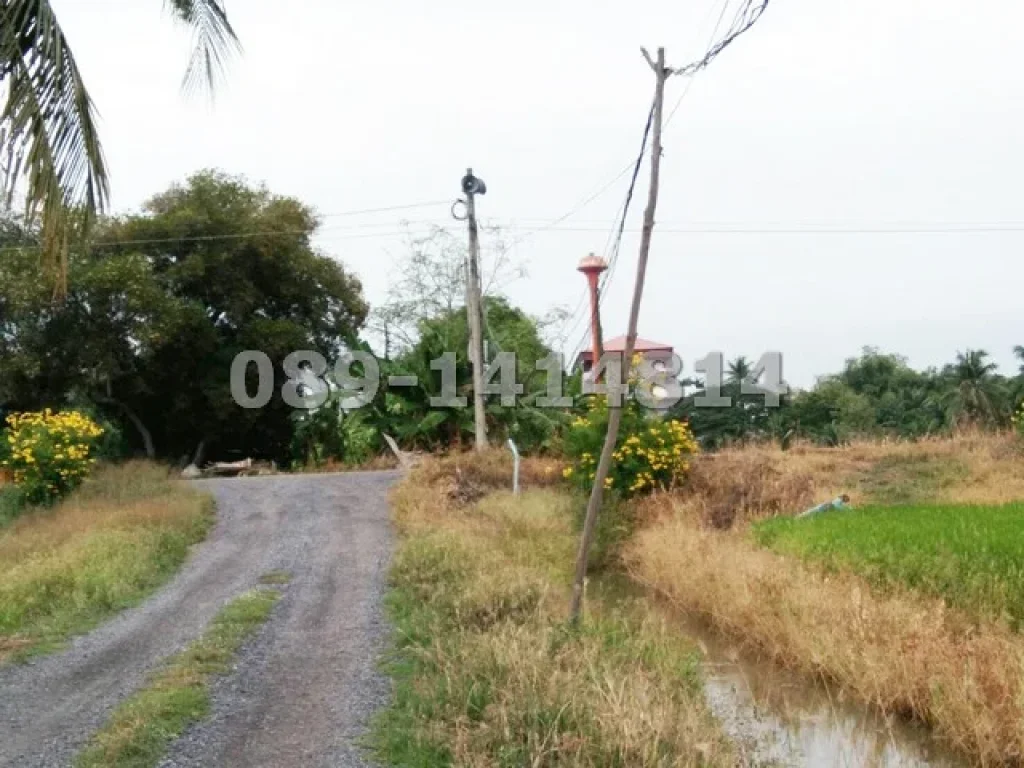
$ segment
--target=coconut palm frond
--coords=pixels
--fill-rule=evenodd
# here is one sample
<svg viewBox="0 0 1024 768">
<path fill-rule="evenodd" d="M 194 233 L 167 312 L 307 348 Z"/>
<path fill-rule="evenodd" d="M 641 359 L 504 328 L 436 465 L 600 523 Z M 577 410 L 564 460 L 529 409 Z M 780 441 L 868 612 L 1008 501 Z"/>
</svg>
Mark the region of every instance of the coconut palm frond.
<svg viewBox="0 0 1024 768">
<path fill-rule="evenodd" d="M 217 84 L 231 55 L 240 49 L 239 41 L 223 7 L 222 0 L 166 0 L 166 5 L 173 15 L 193 30 L 195 42 L 191 58 L 183 80 L 183 88 L 189 92 L 204 88 L 213 89 Z"/>
<path fill-rule="evenodd" d="M 16 160 L 6 172 L 27 178 L 25 193 L 28 216 L 41 218 L 45 263 L 57 272 L 57 292 L 63 289 L 68 251 L 72 230 L 85 224 L 106 205 L 109 190 L 105 162 L 95 126 L 95 111 L 69 47 L 48 0 L 0 0 L 0 78 L 7 100 L 0 115 L 0 153 Z"/>
</svg>

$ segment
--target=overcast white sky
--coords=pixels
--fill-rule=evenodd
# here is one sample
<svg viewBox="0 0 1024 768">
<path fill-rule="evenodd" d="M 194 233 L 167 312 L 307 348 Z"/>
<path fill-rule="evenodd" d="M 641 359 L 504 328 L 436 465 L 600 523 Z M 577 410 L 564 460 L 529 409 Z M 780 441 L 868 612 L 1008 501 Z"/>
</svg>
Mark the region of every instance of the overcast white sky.
<svg viewBox="0 0 1024 768">
<path fill-rule="evenodd" d="M 756 357 L 769 348 L 784 352 L 786 379 L 805 386 L 868 344 L 907 355 L 914 366 L 939 365 L 969 346 L 988 349 L 1007 373 L 1015 371 L 1010 348 L 1024 342 L 1024 196 L 1024 147 L 1019 137 L 1024 119 L 1024 5 L 1005 0 L 775 0 L 758 26 L 698 77 L 666 132 L 660 207 L 640 325 L 641 336 L 675 345 L 692 373 L 694 360 L 713 350 Z M 198 168 L 215 167 L 267 183 L 273 191 L 297 196 L 327 214 L 319 243 L 361 277 L 371 304 L 385 293 L 391 260 L 402 251 L 401 219 L 453 226 L 447 204 L 357 217 L 329 216 L 343 211 L 455 199 L 463 170 L 470 164 L 489 186 L 479 213 L 517 238 L 564 214 L 615 176 L 636 154 L 654 83 L 637 48 L 666 46 L 670 63 L 683 64 L 702 53 L 724 0 L 647 0 L 643 3 L 560 0 L 359 3 L 348 0 L 234 0 L 227 7 L 244 46 L 214 104 L 184 97 L 179 88 L 189 49 L 188 35 L 165 17 L 160 0 L 55 0 L 55 5 L 101 114 L 101 133 L 112 172 L 114 210 L 128 210 Z M 624 178 L 555 230 L 537 232 L 516 247 L 531 276 L 507 288 L 512 300 L 538 315 L 556 304 L 576 305 L 584 284 L 574 265 L 589 251 L 602 252 L 628 181 Z M 609 337 L 625 331 L 639 236 L 628 232 L 605 306 L 604 328 Z M 710 224 L 759 229 L 1015 226 L 1019 231 L 879 234 L 683 233 Z M 628 226 L 637 229 L 646 193 L 641 189 Z M 679 79 L 669 84 L 670 107 L 686 86 Z"/>
</svg>

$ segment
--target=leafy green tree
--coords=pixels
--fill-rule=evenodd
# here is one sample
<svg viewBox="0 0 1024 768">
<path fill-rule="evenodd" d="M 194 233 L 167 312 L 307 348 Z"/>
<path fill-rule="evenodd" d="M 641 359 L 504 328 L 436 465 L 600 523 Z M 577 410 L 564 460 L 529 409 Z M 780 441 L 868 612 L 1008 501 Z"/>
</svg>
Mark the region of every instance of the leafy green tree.
<svg viewBox="0 0 1024 768">
<path fill-rule="evenodd" d="M 469 335 L 464 307 L 456 307 L 434 316 L 421 319 L 412 346 L 394 359 L 382 363 L 384 385 L 373 402 L 364 411 L 382 433 L 392 434 L 405 448 L 446 449 L 470 443 L 473 432 L 473 417 L 471 408 L 437 408 L 430 405 L 430 399 L 442 396 L 441 372 L 431 364 L 446 354 L 454 355 L 456 395 L 470 399 L 470 369 L 467 358 Z M 500 297 L 487 297 L 484 302 L 489 357 L 492 361 L 499 352 L 511 353 L 516 359 L 515 378 L 525 391 L 514 407 L 502 406 L 496 394 L 489 399 L 486 409 L 490 432 L 499 440 L 512 436 L 523 451 L 537 451 L 549 446 L 559 424 L 565 419 L 564 414 L 535 406 L 536 395 L 545 393 L 545 374 L 536 370 L 537 361 L 547 357 L 550 351 L 540 336 L 536 320 Z M 385 384 L 389 375 L 413 375 L 419 380 L 415 387 L 390 388 Z"/>
<path fill-rule="evenodd" d="M 869 434 L 875 431 L 875 412 L 870 398 L 853 390 L 849 385 L 834 377 L 827 377 L 819 382 L 812 390 L 798 393 L 792 397 L 787 415 L 789 424 L 800 434 L 829 445 L 837 445 L 845 442 L 855 436 Z"/>
<path fill-rule="evenodd" d="M 246 410 L 236 405 L 230 391 L 230 365 L 239 351 L 258 350 L 268 354 L 275 367 L 275 394 L 286 381 L 280 363 L 292 350 L 313 349 L 332 359 L 354 342 L 367 312 L 360 285 L 335 260 L 316 252 L 310 244 L 317 220 L 308 207 L 221 173 L 204 172 L 152 199 L 141 214 L 107 221 L 98 229 L 99 242 L 88 253 L 74 254 L 70 265 L 74 279 L 65 302 L 52 303 L 47 289 L 31 278 L 33 253 L 1 260 L 0 306 L 6 309 L 0 323 L 0 401 L 17 408 L 59 404 L 78 396 L 104 407 L 130 422 L 148 452 L 175 458 L 208 451 L 287 460 L 295 424 L 292 410 L 276 395 L 265 409 Z"/>
<path fill-rule="evenodd" d="M 532 407 L 530 402 L 546 384 L 543 373 L 536 371 L 536 362 L 547 357 L 550 351 L 540 337 L 536 321 L 501 298 L 485 298 L 484 306 L 486 318 L 485 332 L 490 360 L 504 352 L 514 356 L 516 364 L 514 373 L 516 382 L 523 387 L 524 395 L 518 398 L 516 407 L 502 407 L 496 396 L 490 398 L 487 410 L 488 421 L 496 437 L 511 436 L 519 442 L 524 450 L 538 449 L 550 437 L 556 424 L 545 410 Z M 471 378 L 467 355 L 469 336 L 465 311 L 460 309 L 444 316 L 424 321 L 421 325 L 421 341 L 413 351 L 419 367 L 449 351 L 456 353 L 456 381 L 466 382 L 467 394 Z M 468 440 L 472 433 L 471 411 L 467 407 L 451 415 L 449 423 L 458 430 L 449 434 L 458 442 Z M 436 372 L 432 377 L 432 387 L 440 384 Z"/>
<path fill-rule="evenodd" d="M 147 261 L 139 254 L 122 254 L 100 259 L 74 254 L 69 268 L 76 284 L 63 302 L 53 302 L 50 291 L 35 278 L 38 267 L 38 254 L 29 251 L 12 253 L 0 262 L 0 306 L 4 307 L 0 324 L 0 402 L 16 405 L 19 410 L 33 410 L 74 401 L 76 405 L 92 403 L 114 408 L 136 428 L 147 455 L 155 455 L 152 436 L 136 412 L 123 397 L 125 388 L 136 388 L 142 362 L 154 345 L 172 327 L 174 314 L 182 309 L 181 303 L 166 294 L 158 283 Z"/>
<path fill-rule="evenodd" d="M 881 432 L 906 436 L 918 436 L 941 431 L 945 425 L 946 415 L 939 403 L 942 392 L 942 382 L 934 370 L 919 372 L 909 367 L 905 358 L 898 355 L 886 354 L 868 346 L 859 357 L 848 359 L 837 378 L 854 392 L 869 398 L 875 408 L 874 427 Z"/>
<path fill-rule="evenodd" d="M 95 123 L 94 106 L 70 48 L 49 0 L 3 0 L 0 4 L 0 82 L 4 87 L 7 99 L 0 117 L 0 155 L 12 161 L 1 170 L 5 202 L 9 208 L 15 180 L 27 178 L 26 197 L 30 213 L 40 215 L 42 243 L 49 265 L 66 277 L 70 243 L 75 231 L 101 211 L 108 199 L 108 174 Z M 225 58 L 238 45 L 221 0 L 168 0 L 165 4 L 175 18 L 192 28 L 196 44 L 185 77 L 185 85 L 213 84 Z"/>
<path fill-rule="evenodd" d="M 714 449 L 732 443 L 765 437 L 772 428 L 771 419 L 773 409 L 767 408 L 763 394 L 743 393 L 743 383 L 749 381 L 754 371 L 753 363 L 744 355 L 726 363 L 725 376 L 721 388 L 721 395 L 730 398 L 731 405 L 718 407 L 703 407 L 696 405 L 707 393 L 702 382 L 686 382 L 698 388 L 669 411 L 671 417 L 688 422 L 693 432 L 705 449 Z"/>
</svg>

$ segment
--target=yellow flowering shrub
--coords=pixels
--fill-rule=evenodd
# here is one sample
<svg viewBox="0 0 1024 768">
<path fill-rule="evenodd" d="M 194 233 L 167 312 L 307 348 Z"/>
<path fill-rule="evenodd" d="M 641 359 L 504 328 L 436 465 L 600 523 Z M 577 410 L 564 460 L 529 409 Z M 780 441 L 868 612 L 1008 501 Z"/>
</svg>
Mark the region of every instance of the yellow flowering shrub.
<svg viewBox="0 0 1024 768">
<path fill-rule="evenodd" d="M 32 503 L 51 503 L 80 484 L 95 461 L 92 455 L 97 440 L 103 433 L 103 429 L 90 418 L 76 411 L 53 412 L 48 408 L 41 412 L 17 413 L 7 416 L 6 449 L 2 465 L 11 472 L 14 482 L 22 491 L 26 500 Z"/>
<path fill-rule="evenodd" d="M 690 460 L 697 451 L 697 443 L 686 422 L 662 419 L 652 415 L 633 399 L 624 404 L 622 421 L 610 471 L 605 482 L 606 489 L 627 497 L 661 488 L 672 488 L 684 480 L 690 466 Z M 608 422 L 608 410 L 606 398 L 599 396 L 588 400 L 586 415 L 578 417 L 571 423 L 565 439 L 566 451 L 572 462 L 562 473 L 568 481 L 584 490 L 591 489 Z"/>
</svg>

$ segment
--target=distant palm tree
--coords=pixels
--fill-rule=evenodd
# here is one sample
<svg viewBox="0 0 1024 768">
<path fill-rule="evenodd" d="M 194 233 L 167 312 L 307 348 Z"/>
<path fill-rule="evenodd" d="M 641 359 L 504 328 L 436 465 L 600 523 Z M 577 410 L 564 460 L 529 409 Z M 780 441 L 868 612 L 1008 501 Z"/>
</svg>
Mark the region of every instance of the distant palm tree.
<svg viewBox="0 0 1024 768">
<path fill-rule="evenodd" d="M 750 361 L 744 356 L 740 356 L 727 364 L 727 371 L 726 382 L 739 387 L 751 374 L 753 367 Z"/>
<path fill-rule="evenodd" d="M 994 375 L 998 365 L 987 361 L 989 354 L 984 350 L 967 349 L 965 353 L 957 352 L 955 363 L 951 366 L 950 371 L 955 388 L 950 392 L 947 401 L 948 410 L 956 422 L 991 422 L 996 420 L 998 395 Z"/>
<path fill-rule="evenodd" d="M 25 196 L 29 215 L 40 215 L 42 243 L 47 265 L 56 269 L 58 290 L 62 289 L 70 240 L 78 228 L 86 225 L 106 205 L 109 194 L 108 174 L 94 120 L 94 107 L 49 0 L 0 0 L 0 84 L 8 96 L 0 116 L 0 185 L 8 208 L 12 201 L 15 181 L 26 178 Z M 186 88 L 215 83 L 226 57 L 237 47 L 237 39 L 224 10 L 222 0 L 165 0 L 173 16 L 194 30 L 196 45 L 183 82 Z"/>
</svg>

